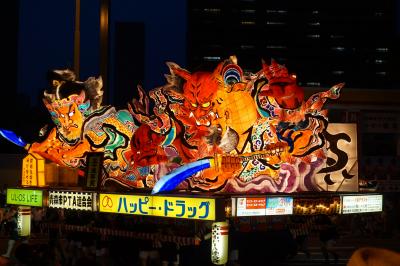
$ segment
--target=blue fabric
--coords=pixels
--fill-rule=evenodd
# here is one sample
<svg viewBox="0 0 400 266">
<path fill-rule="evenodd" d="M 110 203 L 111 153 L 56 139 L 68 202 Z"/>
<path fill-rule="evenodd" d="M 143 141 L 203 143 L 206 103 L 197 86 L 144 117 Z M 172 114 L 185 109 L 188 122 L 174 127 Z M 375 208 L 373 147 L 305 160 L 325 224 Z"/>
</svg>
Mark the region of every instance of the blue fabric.
<svg viewBox="0 0 400 266">
<path fill-rule="evenodd" d="M 25 147 L 27 144 L 26 142 L 21 139 L 21 137 L 19 137 L 13 132 L 8 130 L 2 129 L 0 129 L 0 135 L 4 137 L 4 138 L 17 145 L 21 147 Z"/>
<path fill-rule="evenodd" d="M 174 170 L 170 173 L 164 176 L 159 180 L 157 182 L 153 188 L 152 194 L 156 194 L 158 193 L 171 191 L 175 189 L 179 184 L 187 178 L 200 171 L 211 167 L 210 159 L 204 159 L 186 164 Z"/>
</svg>

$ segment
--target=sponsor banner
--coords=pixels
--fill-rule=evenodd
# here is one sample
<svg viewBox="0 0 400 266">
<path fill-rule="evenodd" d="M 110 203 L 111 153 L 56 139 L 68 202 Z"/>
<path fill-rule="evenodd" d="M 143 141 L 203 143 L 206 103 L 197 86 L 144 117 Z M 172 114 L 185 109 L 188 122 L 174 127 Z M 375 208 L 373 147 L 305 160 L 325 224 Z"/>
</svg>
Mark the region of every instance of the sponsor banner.
<svg viewBox="0 0 400 266">
<path fill-rule="evenodd" d="M 95 198 L 96 193 L 90 192 L 83 192 L 61 191 L 49 191 L 48 202 L 48 206 L 54 208 L 71 209 L 75 210 L 79 210 L 96 211 L 96 196 Z"/>
<path fill-rule="evenodd" d="M 236 207 L 236 216 L 255 216 L 278 215 L 288 215 L 293 214 L 293 197 L 272 197 L 268 198 L 262 197 L 247 197 L 245 198 L 237 198 Z"/>
<path fill-rule="evenodd" d="M 237 198 L 237 208 L 236 215 L 239 216 L 265 216 L 266 214 L 266 198 L 256 197 L 252 198 Z"/>
<path fill-rule="evenodd" d="M 138 215 L 146 215 L 166 217 L 207 220 L 216 220 L 216 199 L 202 198 L 176 197 L 150 196 L 109 194 L 100 193 L 99 204 L 100 212 L 116 213 Z"/>
<path fill-rule="evenodd" d="M 7 204 L 14 205 L 32 206 L 35 207 L 42 207 L 43 203 L 43 193 L 41 190 L 23 189 L 19 189 L 9 188 L 11 189 L 7 189 L 7 198 L 6 200 Z"/>
<path fill-rule="evenodd" d="M 343 195 L 342 198 L 342 214 L 357 213 L 376 212 L 380 212 L 382 211 L 383 199 L 383 195 L 351 195 L 347 196 Z"/>
<path fill-rule="evenodd" d="M 270 197 L 272 198 L 267 198 L 266 211 L 266 215 L 289 215 L 293 214 L 293 198 L 291 197 Z"/>
</svg>

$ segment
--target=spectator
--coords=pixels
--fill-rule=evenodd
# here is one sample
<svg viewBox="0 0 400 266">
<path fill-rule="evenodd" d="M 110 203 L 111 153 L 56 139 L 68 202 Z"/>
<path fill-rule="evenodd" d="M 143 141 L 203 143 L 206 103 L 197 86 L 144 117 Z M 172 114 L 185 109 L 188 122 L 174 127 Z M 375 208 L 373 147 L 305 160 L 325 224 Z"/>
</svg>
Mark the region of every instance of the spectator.
<svg viewBox="0 0 400 266">
<path fill-rule="evenodd" d="M 2 234 L 3 230 L 3 221 L 5 212 L 6 204 L 6 198 L 7 184 L 3 184 L 3 186 L 0 192 L 0 231 Z"/>
<path fill-rule="evenodd" d="M 16 242 L 19 238 L 18 234 L 17 219 L 17 208 L 13 206 L 9 209 L 9 210 L 5 215 L 5 227 L 9 237 L 7 248 L 7 251 L 2 256 L 6 258 L 10 258 L 12 252 L 15 244 Z"/>
<path fill-rule="evenodd" d="M 387 171 L 388 179 L 391 180 L 396 180 L 400 179 L 400 171 L 396 158 L 392 158 L 391 161 L 387 167 Z"/>
<path fill-rule="evenodd" d="M 0 266 L 5 266 L 9 265 L 9 260 L 7 258 L 0 256 Z"/>
<path fill-rule="evenodd" d="M 307 256 L 305 257 L 310 258 L 310 252 L 308 248 L 308 240 L 311 229 L 311 225 L 309 222 L 311 218 L 309 218 L 305 216 L 300 216 L 295 218 L 299 219 L 296 222 L 296 229 L 295 238 L 294 236 L 297 246 L 297 250 L 298 252 L 302 252 Z"/>
<path fill-rule="evenodd" d="M 33 226 L 32 229 L 32 233 L 33 233 L 37 234 L 42 233 L 41 230 L 41 225 L 43 218 L 44 214 L 43 212 L 43 208 L 33 207 L 32 210 L 32 222 Z"/>
<path fill-rule="evenodd" d="M 5 208 L 6 204 L 6 198 L 7 188 L 7 184 L 3 184 L 3 186 L 0 192 L 0 208 Z"/>
<path fill-rule="evenodd" d="M 399 253 L 385 249 L 379 248 L 365 247 L 367 248 L 361 248 L 356 250 L 352 255 L 347 265 L 350 266 L 366 266 L 370 265 L 385 266 L 398 266 L 400 262 L 400 253 Z"/>
<path fill-rule="evenodd" d="M 386 168 L 381 157 L 379 157 L 377 161 L 377 163 L 374 168 L 374 171 L 375 179 L 381 180 L 386 179 Z"/>
<path fill-rule="evenodd" d="M 351 229 L 352 235 L 357 236 L 355 237 L 360 237 L 365 235 L 365 231 L 363 225 L 362 220 L 359 214 L 353 214 L 355 215 L 351 216 Z"/>
<path fill-rule="evenodd" d="M 56 209 L 52 208 L 48 208 L 46 214 L 46 218 L 47 222 L 54 226 L 49 228 L 49 245 L 51 249 L 50 252 L 50 256 L 54 263 L 57 263 L 60 258 L 63 263 L 65 260 L 65 255 L 62 246 L 60 242 L 61 233 L 59 228 L 58 225 L 62 223 L 62 214 L 61 210 Z"/>
<path fill-rule="evenodd" d="M 339 236 L 336 226 L 332 221 L 330 217 L 326 215 L 321 215 L 320 217 L 319 215 L 317 222 L 319 230 L 319 236 L 321 244 L 321 249 L 325 259 L 325 263 L 328 264 L 329 262 L 329 254 L 331 254 L 334 258 L 335 265 L 336 264 L 337 264 L 339 257 L 337 253 L 333 250 L 333 247 L 336 242 L 336 241 Z"/>
<path fill-rule="evenodd" d="M 160 254 L 162 266 L 174 266 L 178 265 L 178 244 L 173 242 L 163 242 L 161 247 L 160 250 Z M 168 228 L 165 228 L 165 235 L 175 235 L 170 227 L 166 227 Z"/>
<path fill-rule="evenodd" d="M 33 253 L 32 249 L 30 245 L 26 243 L 23 243 L 16 247 L 15 252 L 15 257 L 19 263 L 18 265 L 32 265 L 33 259 Z"/>
<path fill-rule="evenodd" d="M 367 158 L 366 160 L 362 171 L 364 176 L 363 177 L 368 180 L 372 180 L 375 179 L 374 174 L 374 167 L 372 163 L 370 158 Z"/>
</svg>

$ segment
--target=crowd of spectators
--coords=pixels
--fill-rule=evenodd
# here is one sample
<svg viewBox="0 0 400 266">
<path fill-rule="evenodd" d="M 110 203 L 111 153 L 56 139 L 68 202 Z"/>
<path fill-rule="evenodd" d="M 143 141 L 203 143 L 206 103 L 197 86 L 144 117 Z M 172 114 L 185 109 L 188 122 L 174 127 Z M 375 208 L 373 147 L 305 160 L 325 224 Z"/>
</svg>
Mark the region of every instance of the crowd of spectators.
<svg viewBox="0 0 400 266">
<path fill-rule="evenodd" d="M 30 239 L 19 238 L 16 234 L 16 210 L 11 206 L 6 206 L 0 229 L 0 234 L 14 241 L 13 253 L 7 248 L 3 254 L 9 253 L 10 260 L 14 260 L 16 265 L 61 265 L 65 266 L 94 265 L 104 266 L 111 265 L 171 266 L 180 265 L 212 265 L 210 259 L 211 242 L 210 235 L 210 222 L 159 218 L 153 217 L 120 215 L 48 208 L 32 208 L 32 226 Z M 229 265 L 254 265 L 258 261 L 280 261 L 293 258 L 299 253 L 304 253 L 308 257 L 312 256 L 307 244 L 310 237 L 317 237 L 320 241 L 320 248 L 327 261 L 339 259 L 334 248 L 336 240 L 347 235 L 358 239 L 379 238 L 391 238 L 400 236 L 400 202 L 396 193 L 384 195 L 383 212 L 332 216 L 321 215 L 307 216 L 294 215 L 288 216 L 238 217 L 230 219 L 229 251 L 230 257 Z M 89 228 L 102 228 L 124 230 L 131 232 L 150 233 L 152 237 L 137 238 L 111 234 L 107 236 L 93 230 L 77 231 L 48 226 L 49 224 L 74 225 Z M 186 237 L 192 237 L 198 240 L 195 244 L 182 245 L 175 241 L 162 241 L 153 235 L 166 235 Z"/>
<path fill-rule="evenodd" d="M 188 247 L 181 246 L 178 241 L 161 242 L 155 235 L 176 235 L 184 237 L 195 236 L 196 222 L 192 221 L 169 219 L 158 219 L 154 217 L 119 215 L 66 210 L 49 208 L 32 208 L 32 225 L 30 239 L 14 238 L 18 242 L 13 249 L 13 256 L 7 256 L 16 261 L 16 265 L 61 265 L 65 266 L 96 265 L 103 266 L 114 265 L 169 266 L 178 265 L 180 253 L 184 252 L 183 259 L 188 259 L 187 253 L 191 252 Z M 143 233 L 140 239 L 130 237 L 126 235 L 121 236 L 110 234 L 106 236 L 90 230 L 91 227 L 123 230 Z M 83 227 L 88 229 L 84 231 L 63 230 L 64 225 L 74 225 Z M 2 235 L 11 238 L 9 227 L 11 221 L 4 221 Z M 63 225 L 63 226 L 48 226 L 50 225 Z M 150 237 L 146 237 L 148 232 Z"/>
</svg>

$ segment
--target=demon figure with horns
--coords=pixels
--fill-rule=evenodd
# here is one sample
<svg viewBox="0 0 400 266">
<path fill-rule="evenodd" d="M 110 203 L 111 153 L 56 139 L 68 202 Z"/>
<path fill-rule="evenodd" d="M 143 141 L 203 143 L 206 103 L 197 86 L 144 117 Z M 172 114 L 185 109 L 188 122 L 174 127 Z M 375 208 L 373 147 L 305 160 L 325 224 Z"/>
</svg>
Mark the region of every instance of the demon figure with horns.
<svg viewBox="0 0 400 266">
<path fill-rule="evenodd" d="M 149 100 L 140 88 L 141 100 L 134 102 L 130 109 L 134 117 L 143 125 L 148 125 L 146 133 L 155 139 L 157 134 L 159 140 L 156 144 L 165 151 L 156 153 L 168 155 L 164 159 L 174 157 L 179 164 L 189 163 L 202 158 L 213 157 L 217 166 L 201 171 L 186 180 L 180 187 L 191 190 L 239 192 L 264 192 L 269 191 L 292 192 L 298 190 L 319 190 L 314 178 L 315 174 L 322 168 L 326 160 L 326 145 L 323 133 L 327 126 L 326 110 L 321 109 L 327 99 L 336 99 L 343 84 L 336 85 L 329 91 L 316 94 L 305 102 L 303 89 L 296 84 L 296 75 L 290 75 L 285 67 L 273 61 L 268 65 L 264 62 L 261 70 L 257 74 L 244 73 L 237 63 L 236 57 L 231 57 L 217 65 L 213 72 L 190 72 L 173 63 L 168 63 L 171 74 L 167 76 L 167 85 L 150 91 L 150 96 L 155 102 L 154 114 L 149 114 L 148 106 Z M 155 174 L 153 184 L 162 176 Z M 157 167 L 164 165 L 165 160 L 161 160 Z"/>
</svg>

